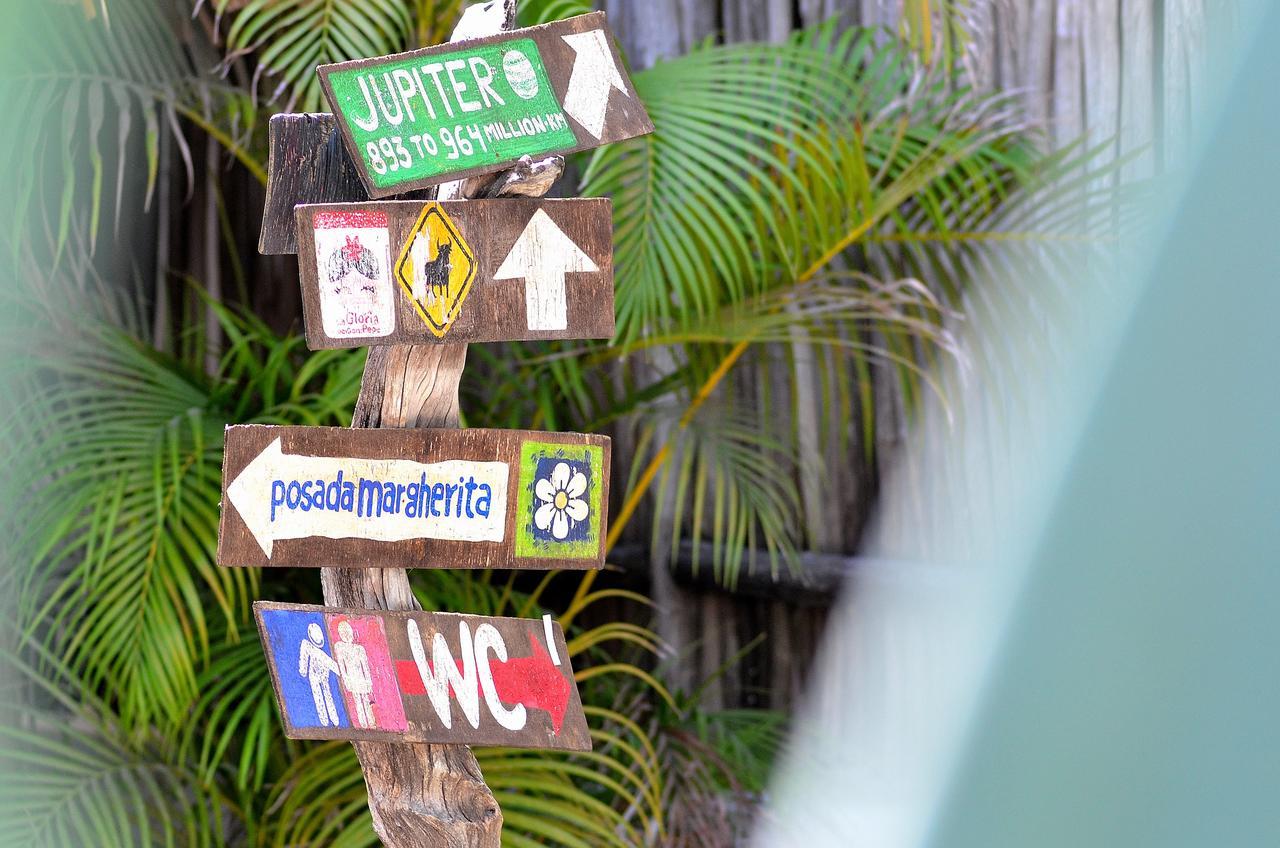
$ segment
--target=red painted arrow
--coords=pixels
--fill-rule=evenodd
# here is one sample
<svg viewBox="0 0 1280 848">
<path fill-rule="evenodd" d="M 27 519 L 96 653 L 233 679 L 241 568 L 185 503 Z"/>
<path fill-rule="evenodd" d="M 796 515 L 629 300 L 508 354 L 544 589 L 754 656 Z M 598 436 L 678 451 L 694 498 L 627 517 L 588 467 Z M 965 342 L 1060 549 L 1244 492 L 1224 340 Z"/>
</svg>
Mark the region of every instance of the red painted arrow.
<svg viewBox="0 0 1280 848">
<path fill-rule="evenodd" d="M 522 704 L 528 709 L 542 710 L 551 716 L 554 734 L 559 735 L 572 690 L 573 684 L 563 676 L 535 634 L 529 633 L 533 654 L 528 657 L 511 657 L 505 662 L 493 660 L 490 667 L 499 699 L 507 706 Z M 426 695 L 425 685 L 413 660 L 397 660 L 396 671 L 402 695 Z M 464 665 L 458 659 L 459 672 Z"/>
</svg>

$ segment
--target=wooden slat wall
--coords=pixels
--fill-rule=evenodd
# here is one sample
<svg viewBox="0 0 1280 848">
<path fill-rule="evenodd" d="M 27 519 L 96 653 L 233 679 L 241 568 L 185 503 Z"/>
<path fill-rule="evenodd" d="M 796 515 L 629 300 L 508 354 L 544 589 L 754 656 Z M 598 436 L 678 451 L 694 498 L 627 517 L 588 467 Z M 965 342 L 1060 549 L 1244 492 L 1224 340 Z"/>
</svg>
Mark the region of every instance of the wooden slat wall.
<svg viewBox="0 0 1280 848">
<path fill-rule="evenodd" d="M 1100 176 L 1094 186 L 1151 176 L 1179 150 L 1201 91 L 1205 47 L 1220 24 L 1209 19 L 1205 0 L 973 0 L 968 13 L 974 38 L 964 62 L 968 75 L 980 88 L 1019 92 L 1028 114 L 1043 127 L 1048 144 L 1063 144 L 1087 135 L 1090 145 L 1109 144 L 1097 165 L 1137 152 L 1121 171 Z M 730 388 L 746 399 L 773 395 L 775 405 L 791 391 L 799 403 L 800 425 L 793 428 L 804 461 L 799 482 L 806 509 L 804 529 L 809 550 L 856 552 L 883 471 L 890 467 L 906 433 L 902 404 L 893 385 L 881 375 L 874 377 L 877 426 L 876 462 L 868 466 L 856 432 L 847 453 L 836 449 L 842 416 L 828 405 L 836 387 L 827 385 L 814 357 L 827 355 L 808 346 L 800 334 L 793 345 L 769 348 L 742 365 Z M 755 634 L 738 625 L 748 622 L 770 633 L 769 643 L 708 695 L 708 706 L 748 704 L 788 707 L 815 648 L 822 616 L 785 602 L 738 601 L 727 594 L 675 587 L 655 572 L 664 635 L 677 636 L 680 655 L 696 654 L 700 671 L 679 682 L 687 685 L 712 672 Z M 729 42 L 784 39 L 792 30 L 837 16 L 845 25 L 898 26 L 901 0 L 602 0 L 603 7 L 636 69 L 684 52 L 709 37 Z M 964 425 L 986 431 L 986 439 L 999 439 L 991 422 L 968 420 Z M 614 446 L 619 469 L 630 466 L 623 443 Z M 771 700 L 750 694 L 761 683 L 775 688 Z M 948 473 L 941 466 L 920 470 L 921 475 Z M 931 520 L 924 504 L 913 521 Z"/>
<path fill-rule="evenodd" d="M 1125 179 L 1144 178 L 1162 169 L 1181 149 L 1202 96 L 1205 48 L 1223 32 L 1230 5 L 1199 0 L 972 0 L 968 9 L 975 40 L 964 61 L 968 73 L 982 88 L 1019 92 L 1029 115 L 1041 122 L 1049 140 L 1068 140 L 1086 131 L 1095 144 L 1113 138 L 1110 158 L 1139 151 L 1118 175 Z M 793 343 L 756 351 L 737 368 L 729 389 L 778 411 L 793 392 L 799 403 L 800 417 L 783 431 L 796 433 L 805 461 L 799 482 L 805 506 L 805 547 L 814 551 L 858 553 L 864 521 L 875 505 L 883 472 L 894 466 L 897 449 L 907 435 L 901 400 L 891 382 L 874 374 L 877 428 L 876 461 L 869 463 L 856 426 L 847 450 L 839 451 L 842 404 L 858 400 L 848 387 L 833 386 L 820 364 L 827 351 L 812 351 L 800 334 Z M 821 612 L 780 601 L 741 600 L 715 592 L 681 589 L 665 573 L 664 552 L 655 552 L 650 579 L 661 608 L 661 630 L 693 669 L 684 683 L 691 684 L 713 671 L 763 629 L 770 639 L 717 688 L 707 703 L 788 706 L 804 675 L 820 632 Z M 731 41 L 782 39 L 794 28 L 816 24 L 835 15 L 845 25 L 897 26 L 901 0 L 600 0 L 634 67 L 643 68 L 663 57 L 678 56 L 708 38 Z M 188 204 L 181 167 L 172 148 L 163 158 L 157 206 L 160 236 L 175 243 L 173 254 L 161 266 L 216 278 L 203 245 L 207 233 L 204 164 L 197 156 L 195 198 Z M 228 222 L 243 258 L 252 310 L 284 330 L 301 314 L 295 285 L 262 285 L 259 280 L 296 280 L 294 258 L 257 256 L 255 216 L 232 216 Z M 243 208 L 262 208 L 262 189 L 245 172 L 220 170 L 218 185 Z M 916 527 L 937 519 L 937 512 L 921 501 L 893 532 L 908 540 Z M 938 459 L 926 461 L 913 478 L 914 487 L 960 472 Z M 1000 445 L 1000 428 L 980 411 L 957 426 L 979 429 L 993 447 Z M 651 525 L 670 516 L 638 515 L 630 541 L 647 544 Z M 618 469 L 630 467 L 630 448 L 621 433 L 613 448 Z M 159 317 L 157 337 L 164 347 L 176 344 Z M 160 292 L 178 291 L 177 271 Z M 237 281 L 224 274 L 223 289 L 230 290 Z M 773 700 L 756 694 L 773 684 Z M 158 317 L 178 306 L 157 307 Z M 655 362 L 655 373 L 671 365 Z M 192 237 L 168 239 L 169 232 Z"/>
</svg>

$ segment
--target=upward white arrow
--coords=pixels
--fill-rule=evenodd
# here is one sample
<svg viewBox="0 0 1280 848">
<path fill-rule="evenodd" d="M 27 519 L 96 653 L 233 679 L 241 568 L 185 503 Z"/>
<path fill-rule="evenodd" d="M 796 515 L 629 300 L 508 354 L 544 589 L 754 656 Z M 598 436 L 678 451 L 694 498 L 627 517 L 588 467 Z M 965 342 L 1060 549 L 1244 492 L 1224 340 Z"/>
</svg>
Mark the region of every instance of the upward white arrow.
<svg viewBox="0 0 1280 848">
<path fill-rule="evenodd" d="M 522 278 L 526 280 L 525 293 L 528 330 L 562 330 L 567 328 L 567 312 L 565 278 L 566 272 L 595 272 L 599 270 L 595 262 L 561 230 L 543 209 L 538 209 L 513 246 L 494 276 L 496 280 Z"/>
<path fill-rule="evenodd" d="M 603 29 L 562 36 L 576 54 L 563 108 L 598 140 L 602 137 L 611 86 L 629 96 L 625 83 L 615 63 Z"/>
<path fill-rule="evenodd" d="M 279 437 L 269 444 L 227 487 L 227 496 L 268 558 L 272 557 L 273 541 L 314 537 L 398 541 L 421 538 L 502 542 L 505 532 L 508 467 L 506 462 L 452 460 L 424 464 L 413 460 L 325 457 L 285 454 Z M 462 478 L 490 486 L 491 498 L 486 516 L 475 513 L 460 516 L 461 497 L 446 514 L 438 502 L 428 511 L 429 499 L 424 495 L 422 515 L 408 516 L 403 493 L 411 483 L 419 488 L 424 475 L 428 488 L 436 483 L 454 485 Z M 334 482 L 341 471 L 344 483 L 355 486 L 354 498 L 358 503 L 361 480 L 377 481 L 379 495 L 391 484 L 397 504 L 393 511 L 372 510 L 373 514 L 342 508 L 327 497 L 327 484 Z M 292 483 L 314 485 L 322 482 L 321 503 L 298 499 L 298 490 L 289 491 Z"/>
</svg>

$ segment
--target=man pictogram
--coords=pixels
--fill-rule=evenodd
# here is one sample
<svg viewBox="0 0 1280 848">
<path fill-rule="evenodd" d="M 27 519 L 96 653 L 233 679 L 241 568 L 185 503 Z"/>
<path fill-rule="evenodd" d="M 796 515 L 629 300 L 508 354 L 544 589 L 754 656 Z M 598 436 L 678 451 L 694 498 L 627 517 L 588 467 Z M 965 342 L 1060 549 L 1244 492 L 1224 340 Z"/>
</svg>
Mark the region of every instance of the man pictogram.
<svg viewBox="0 0 1280 848">
<path fill-rule="evenodd" d="M 323 650 L 323 633 L 319 624 L 312 622 L 308 627 L 308 638 L 301 641 L 299 651 L 299 660 L 298 673 L 309 681 L 320 726 L 339 726 L 339 719 L 329 682 L 329 676 L 339 671 L 337 663 Z"/>
</svg>

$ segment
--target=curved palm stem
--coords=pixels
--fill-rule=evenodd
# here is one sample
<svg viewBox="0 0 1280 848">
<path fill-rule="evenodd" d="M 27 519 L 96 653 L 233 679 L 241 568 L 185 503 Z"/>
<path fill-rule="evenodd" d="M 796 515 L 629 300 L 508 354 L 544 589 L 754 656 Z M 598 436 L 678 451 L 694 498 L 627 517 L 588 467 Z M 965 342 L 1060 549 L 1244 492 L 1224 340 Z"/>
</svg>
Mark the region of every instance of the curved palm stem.
<svg viewBox="0 0 1280 848">
<path fill-rule="evenodd" d="M 188 106 L 180 103 L 175 103 L 176 110 L 214 139 L 243 165 L 257 181 L 265 187 L 267 180 L 267 172 L 262 163 L 228 133 L 221 129 L 212 122 L 204 118 L 200 113 Z"/>
<path fill-rule="evenodd" d="M 606 539 L 606 556 L 612 550 L 650 485 L 670 455 L 670 440 L 653 457 L 627 497 L 617 516 L 613 521 Z M 737 342 L 699 390 L 677 423 L 676 432 L 685 430 L 698 410 L 709 397 L 749 346 L 750 338 Z M 584 606 L 583 602 L 595 581 L 598 571 L 589 571 L 583 575 L 573 599 L 566 612 L 560 619 L 562 626 L 568 627 L 577 611 Z"/>
<path fill-rule="evenodd" d="M 671 452 L 669 440 L 652 458 L 625 501 L 616 518 L 611 525 L 606 542 L 606 554 L 611 551 L 659 471 L 669 458 Z M 729 373 L 753 341 L 750 336 L 735 344 L 708 377 L 677 422 L 677 433 L 687 428 L 696 413 Z M 869 230 L 875 219 L 867 219 L 848 233 L 804 271 L 796 280 L 794 285 L 801 285 L 807 282 L 829 263 Z"/>
</svg>

